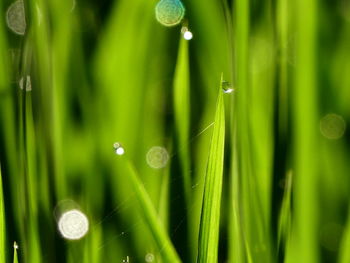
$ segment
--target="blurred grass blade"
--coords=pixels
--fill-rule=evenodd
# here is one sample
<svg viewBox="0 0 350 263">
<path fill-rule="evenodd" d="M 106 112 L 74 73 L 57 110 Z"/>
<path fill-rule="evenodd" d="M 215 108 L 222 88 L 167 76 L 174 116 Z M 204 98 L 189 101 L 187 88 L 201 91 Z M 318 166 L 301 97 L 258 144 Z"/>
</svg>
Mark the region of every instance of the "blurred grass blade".
<svg viewBox="0 0 350 263">
<path fill-rule="evenodd" d="M 174 101 L 175 121 L 177 140 L 178 149 L 180 158 L 181 167 L 184 183 L 185 192 L 186 198 L 187 203 L 189 203 L 189 193 L 191 181 L 190 176 L 190 162 L 189 143 L 188 145 L 189 137 L 190 113 L 190 80 L 189 69 L 188 46 L 188 41 L 181 36 L 175 73 L 174 82 Z"/>
<path fill-rule="evenodd" d="M 17 247 L 17 243 L 15 242 L 14 242 L 14 247 L 13 245 L 14 250 L 14 254 L 13 263 L 18 263 Z"/>
<path fill-rule="evenodd" d="M 220 221 L 220 208 L 222 188 L 223 168 L 225 132 L 225 126 L 224 105 L 222 88 L 220 87 L 216 110 L 214 128 L 210 148 L 206 173 L 203 198 L 200 227 L 199 239 L 198 258 L 197 262 L 202 263 L 212 263 L 217 262 L 218 258 L 219 223 Z"/>
<path fill-rule="evenodd" d="M 350 206 L 349 208 L 348 218 L 347 221 L 347 225 L 344 231 L 343 236 L 341 243 L 339 254 L 339 263 L 346 263 L 350 262 Z"/>
<path fill-rule="evenodd" d="M 147 225 L 148 225 L 156 243 L 162 255 L 165 262 L 174 263 L 181 262 L 181 261 L 165 229 L 160 221 L 156 211 L 148 194 L 138 176 L 138 174 L 133 165 L 129 161 L 128 166 L 129 176 L 137 198 L 140 204 L 141 209 Z"/>
<path fill-rule="evenodd" d="M 318 9 L 318 1 L 314 0 L 300 0 L 295 1 L 296 13 L 302 12 L 305 16 L 296 18 L 296 54 L 297 58 L 296 63 L 292 103 L 293 129 L 293 135 L 294 163 L 295 171 L 293 197 L 293 204 L 295 204 L 293 211 L 293 233 L 292 242 L 294 242 L 293 246 L 291 262 L 305 262 L 312 263 L 319 262 L 318 228 L 319 222 L 318 200 L 319 188 L 318 184 L 319 178 L 318 162 L 319 158 L 315 156 L 315 151 L 318 147 L 318 113 L 317 96 L 318 88 L 317 77 L 316 77 L 319 64 L 317 63 L 318 29 L 317 23 Z"/>
<path fill-rule="evenodd" d="M 284 243 L 285 246 L 288 241 L 290 233 L 291 223 L 291 204 L 292 182 L 292 171 L 289 171 L 286 176 L 286 180 L 284 186 L 285 190 L 282 202 L 281 211 L 280 210 L 278 229 L 278 242 L 277 244 L 278 248 L 278 252 L 280 252 L 281 247 Z"/>
<path fill-rule="evenodd" d="M 0 168 L 0 262 L 6 262 L 5 251 L 6 251 L 5 244 L 6 241 L 5 240 L 6 235 L 5 232 L 5 213 L 4 209 L 3 190 L 2 182 L 1 165 Z"/>
</svg>

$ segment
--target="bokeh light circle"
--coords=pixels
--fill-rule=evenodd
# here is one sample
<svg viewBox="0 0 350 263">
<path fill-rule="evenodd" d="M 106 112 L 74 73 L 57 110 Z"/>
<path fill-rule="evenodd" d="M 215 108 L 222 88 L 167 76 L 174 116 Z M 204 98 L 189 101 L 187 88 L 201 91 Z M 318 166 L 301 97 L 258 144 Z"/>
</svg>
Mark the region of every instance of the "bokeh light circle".
<svg viewBox="0 0 350 263">
<path fill-rule="evenodd" d="M 88 231 L 89 227 L 89 223 L 88 219 L 85 214 L 78 210 L 74 209 L 63 213 L 59 219 L 58 223 L 58 227 L 59 231 L 64 238 L 72 240 L 76 240 L 80 239 L 86 235 Z"/>
<path fill-rule="evenodd" d="M 164 147 L 158 146 L 154 146 L 147 152 L 146 159 L 148 165 L 152 168 L 157 169 L 164 168 L 166 165 L 169 159 L 169 155 L 167 151 Z"/>
</svg>

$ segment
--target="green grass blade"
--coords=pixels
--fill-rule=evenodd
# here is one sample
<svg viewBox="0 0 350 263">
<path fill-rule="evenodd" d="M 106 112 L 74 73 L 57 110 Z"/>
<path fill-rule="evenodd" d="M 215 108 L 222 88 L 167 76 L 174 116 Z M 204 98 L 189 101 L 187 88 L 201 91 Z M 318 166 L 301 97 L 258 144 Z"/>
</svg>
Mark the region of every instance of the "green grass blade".
<svg viewBox="0 0 350 263">
<path fill-rule="evenodd" d="M 144 186 L 140 180 L 137 172 L 133 165 L 129 161 L 128 166 L 129 177 L 137 198 L 140 204 L 141 210 L 146 222 L 161 253 L 165 262 L 174 263 L 181 262 L 181 261 L 161 221 L 160 221 L 156 211 L 150 198 Z"/>
<path fill-rule="evenodd" d="M 315 154 L 315 150 L 318 146 L 318 116 L 317 93 L 318 89 L 317 80 L 317 30 L 317 7 L 318 5 L 316 0 L 299 0 L 295 2 L 296 6 L 296 12 L 305 14 L 304 18 L 298 17 L 296 23 L 296 52 L 297 58 L 295 70 L 295 79 L 293 91 L 293 118 L 295 175 L 294 179 L 294 208 L 293 236 L 292 238 L 293 246 L 291 262 L 306 262 L 311 263 L 318 262 L 318 225 L 319 221 L 318 210 L 318 184 L 319 176 L 317 159 L 319 159 Z"/>
<path fill-rule="evenodd" d="M 5 242 L 6 235 L 5 228 L 5 213 L 4 209 L 3 190 L 2 182 L 1 165 L 0 168 L 0 261 L 2 262 L 6 262 L 6 258 L 5 253 L 6 249 Z"/>
<path fill-rule="evenodd" d="M 346 263 L 350 262 L 350 222 L 350 207 L 349 209 L 349 213 L 347 221 L 347 225 L 344 231 L 343 236 L 341 243 L 339 254 L 339 263 Z"/>
<path fill-rule="evenodd" d="M 225 133 L 225 120 L 223 94 L 222 89 L 220 88 L 216 110 L 214 128 L 210 148 L 206 174 L 205 181 L 203 198 L 201 218 L 199 238 L 198 257 L 197 262 L 202 263 L 204 262 L 209 263 L 217 262 L 218 258 L 218 244 L 219 234 L 220 212 L 223 172 L 224 149 Z"/>
<path fill-rule="evenodd" d="M 289 171 L 286 176 L 285 186 L 285 190 L 282 202 L 281 211 L 280 210 L 278 229 L 278 240 L 277 247 L 278 245 L 278 250 L 280 250 L 281 246 L 287 242 L 290 234 L 291 226 L 291 205 L 292 183 L 292 173 L 293 172 Z"/>
<path fill-rule="evenodd" d="M 18 263 L 18 258 L 17 251 L 18 247 L 17 249 L 17 244 L 18 243 L 14 242 L 14 247 L 13 245 L 14 249 L 14 252 L 13 263 Z"/>
<path fill-rule="evenodd" d="M 189 202 L 189 193 L 191 181 L 190 176 L 190 160 L 189 143 L 188 145 L 189 137 L 190 115 L 190 80 L 189 69 L 188 46 L 188 41 L 181 36 L 176 67 L 174 81 L 174 101 L 175 121 L 177 140 L 178 149 L 180 158 L 181 168 L 183 176 L 185 192 L 187 202 Z"/>
</svg>

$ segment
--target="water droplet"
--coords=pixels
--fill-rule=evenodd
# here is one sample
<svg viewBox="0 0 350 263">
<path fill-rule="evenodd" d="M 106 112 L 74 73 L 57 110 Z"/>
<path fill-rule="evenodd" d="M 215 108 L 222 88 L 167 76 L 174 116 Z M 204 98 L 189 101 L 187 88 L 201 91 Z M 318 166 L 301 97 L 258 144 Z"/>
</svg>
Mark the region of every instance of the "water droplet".
<svg viewBox="0 0 350 263">
<path fill-rule="evenodd" d="M 178 24 L 182 21 L 183 18 L 185 13 L 185 9 L 184 6 L 180 0 L 161 0 L 156 6 L 155 10 L 156 16 L 156 18 L 162 25 L 167 26 L 174 26 Z"/>
<path fill-rule="evenodd" d="M 15 33 L 20 35 L 24 35 L 25 33 L 26 27 L 25 14 L 24 5 L 22 0 L 18 0 L 11 4 L 8 9 L 6 15 L 6 21 L 9 28 Z"/>
<path fill-rule="evenodd" d="M 192 32 L 188 31 L 187 30 L 184 34 L 184 39 L 189 40 L 190 40 L 194 37 L 193 36 Z"/>
<path fill-rule="evenodd" d="M 13 248 L 17 250 L 19 249 L 19 247 L 16 241 L 14 241 Z"/>
<path fill-rule="evenodd" d="M 153 262 L 155 258 L 153 254 L 151 253 L 147 253 L 145 257 L 145 261 L 149 263 L 149 262 Z"/>
<path fill-rule="evenodd" d="M 85 236 L 88 231 L 89 227 L 89 223 L 87 218 L 85 214 L 78 210 L 74 209 L 73 210 L 67 211 L 62 214 L 58 222 L 58 228 L 61 234 L 64 238 L 72 240 L 76 240 L 80 239 Z"/>
<path fill-rule="evenodd" d="M 157 146 L 153 146 L 148 152 L 146 156 L 146 160 L 148 165 L 152 168 L 157 169 L 164 168 L 166 165 L 169 159 L 169 155 L 166 149 L 163 147 Z"/>
<path fill-rule="evenodd" d="M 230 83 L 227 81 L 222 81 L 222 88 L 224 93 L 232 93 L 234 90 L 231 84 L 232 83 Z"/>
<path fill-rule="evenodd" d="M 123 155 L 125 152 L 125 150 L 120 143 L 117 142 L 113 144 L 114 149 L 116 154 L 119 155 Z"/>
<path fill-rule="evenodd" d="M 334 114 L 328 114 L 322 118 L 320 122 L 320 129 L 321 133 L 325 138 L 334 140 L 339 139 L 344 135 L 346 127 L 346 124 L 344 120 L 341 116 Z"/>
</svg>

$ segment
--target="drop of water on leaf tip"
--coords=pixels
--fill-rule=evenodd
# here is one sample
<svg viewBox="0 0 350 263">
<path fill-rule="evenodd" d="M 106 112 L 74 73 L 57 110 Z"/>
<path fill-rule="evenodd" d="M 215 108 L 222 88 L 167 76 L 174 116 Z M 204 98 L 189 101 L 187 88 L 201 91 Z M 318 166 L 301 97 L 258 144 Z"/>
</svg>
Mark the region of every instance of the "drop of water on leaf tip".
<svg viewBox="0 0 350 263">
<path fill-rule="evenodd" d="M 174 26 L 180 23 L 182 20 L 184 16 L 185 12 L 185 8 L 181 1 L 179 0 L 161 0 L 156 6 L 155 10 L 156 18 L 162 25 L 167 26 Z"/>
<path fill-rule="evenodd" d="M 185 40 L 191 40 L 193 37 L 193 33 L 185 26 L 184 25 L 181 29 L 181 33 L 182 33 Z"/>
<path fill-rule="evenodd" d="M 14 249 L 18 250 L 19 248 L 19 247 L 16 241 L 15 240 L 13 245 Z"/>
<path fill-rule="evenodd" d="M 232 93 L 234 90 L 231 84 L 232 83 L 230 83 L 227 81 L 222 81 L 222 88 L 224 93 Z"/>
<path fill-rule="evenodd" d="M 184 39 L 189 40 L 190 40 L 194 37 L 193 36 L 192 32 L 188 31 L 187 30 L 184 34 Z"/>
<path fill-rule="evenodd" d="M 125 152 L 125 150 L 120 143 L 117 142 L 113 144 L 114 149 L 116 154 L 119 155 L 123 155 Z"/>
</svg>

